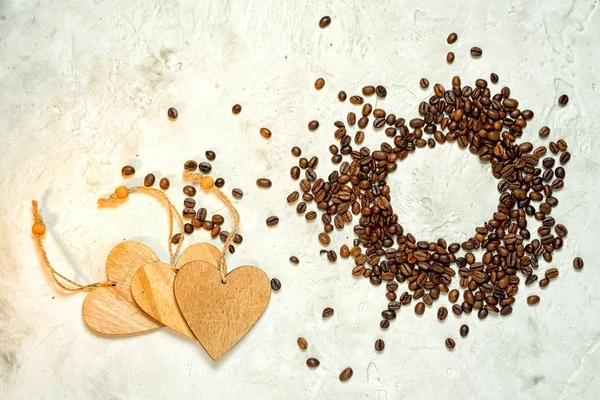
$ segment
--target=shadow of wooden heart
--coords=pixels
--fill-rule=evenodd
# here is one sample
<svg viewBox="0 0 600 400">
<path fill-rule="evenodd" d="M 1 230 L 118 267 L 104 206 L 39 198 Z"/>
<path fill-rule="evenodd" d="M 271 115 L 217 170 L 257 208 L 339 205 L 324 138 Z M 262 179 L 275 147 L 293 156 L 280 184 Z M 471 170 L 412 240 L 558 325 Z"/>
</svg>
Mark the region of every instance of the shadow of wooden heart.
<svg viewBox="0 0 600 400">
<path fill-rule="evenodd" d="M 109 280 L 117 284 L 113 286 L 104 286 L 96 288 L 86 295 L 82 308 L 82 313 L 85 323 L 93 330 L 99 333 L 110 335 L 123 335 L 148 331 L 164 326 L 146 314 L 136 303 L 131 293 L 130 284 L 132 276 L 142 266 L 159 260 L 153 251 L 143 244 L 135 241 L 127 241 L 117 245 L 108 256 L 106 266 L 106 273 Z"/>
<path fill-rule="evenodd" d="M 131 292 L 138 306 L 156 320 L 180 333 L 195 339 L 195 335 L 190 329 L 179 309 L 174 295 L 173 286 L 176 274 L 172 265 L 154 262 L 143 266 L 136 271 L 131 280 Z M 177 270 L 192 260 L 204 262 L 216 266 L 221 256 L 221 251 L 213 245 L 206 243 L 198 243 L 187 248 L 180 256 L 176 264 Z"/>
<path fill-rule="evenodd" d="M 213 360 L 217 360 L 225 354 L 246 334 L 262 315 L 268 304 L 271 292 L 268 276 L 260 269 L 254 266 L 243 266 L 235 269 L 226 275 L 227 283 L 222 284 L 220 273 L 215 264 L 199 261 L 191 261 L 183 266 L 175 276 L 174 287 L 175 298 L 184 317 L 197 339 Z"/>
</svg>

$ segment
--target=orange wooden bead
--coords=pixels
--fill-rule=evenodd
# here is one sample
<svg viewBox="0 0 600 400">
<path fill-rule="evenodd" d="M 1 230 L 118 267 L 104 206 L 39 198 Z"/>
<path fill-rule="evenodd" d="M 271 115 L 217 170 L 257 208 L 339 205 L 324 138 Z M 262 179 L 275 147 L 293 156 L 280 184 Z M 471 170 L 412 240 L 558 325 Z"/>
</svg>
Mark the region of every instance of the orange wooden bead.
<svg viewBox="0 0 600 400">
<path fill-rule="evenodd" d="M 35 234 L 39 235 L 43 235 L 46 231 L 46 227 L 44 223 L 40 222 L 35 222 L 33 226 L 32 227 L 32 232 Z"/>
<path fill-rule="evenodd" d="M 207 190 L 213 187 L 214 183 L 214 179 L 213 178 L 209 176 L 206 176 L 202 178 L 200 183 L 202 187 L 202 188 Z"/>
<path fill-rule="evenodd" d="M 129 190 L 124 186 L 119 186 L 115 191 L 116 194 L 119 199 L 123 199 L 127 198 L 129 194 Z"/>
</svg>

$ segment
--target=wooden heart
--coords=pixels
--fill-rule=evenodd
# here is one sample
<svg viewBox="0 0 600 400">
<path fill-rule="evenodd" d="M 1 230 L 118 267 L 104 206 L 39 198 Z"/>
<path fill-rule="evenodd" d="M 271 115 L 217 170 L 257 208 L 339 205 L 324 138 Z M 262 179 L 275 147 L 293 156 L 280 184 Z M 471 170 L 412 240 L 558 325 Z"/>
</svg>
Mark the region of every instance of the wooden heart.
<svg viewBox="0 0 600 400">
<path fill-rule="evenodd" d="M 175 297 L 181 311 L 193 333 L 212 359 L 217 360 L 230 350 L 250 329 L 262 315 L 269 301 L 271 291 L 268 276 L 260 269 L 254 266 L 244 266 L 236 268 L 227 275 L 227 284 L 222 284 L 220 273 L 214 264 L 200 261 L 191 261 L 180 269 L 175 278 L 174 287 Z"/>
<path fill-rule="evenodd" d="M 113 286 L 102 286 L 91 291 L 86 297 L 83 303 L 82 312 L 85 323 L 93 330 L 100 333 L 111 335 L 122 335 L 148 331 L 164 326 L 146 314 L 136 303 L 131 293 L 130 284 L 133 274 L 142 266 L 159 260 L 153 251 L 143 244 L 135 241 L 126 241 L 116 246 L 110 253 L 107 259 L 106 272 L 109 280 L 117 284 Z"/>
<path fill-rule="evenodd" d="M 173 285 L 176 274 L 172 265 L 155 262 L 146 265 L 138 269 L 133 276 L 131 282 L 131 290 L 133 297 L 140 308 L 158 321 L 182 334 L 195 338 L 195 336 L 188 326 L 180 311 L 174 296 Z M 192 260 L 203 261 L 215 266 L 221 256 L 221 251 L 213 245 L 206 243 L 198 243 L 187 248 L 178 259 L 176 267 L 178 269 Z"/>
</svg>

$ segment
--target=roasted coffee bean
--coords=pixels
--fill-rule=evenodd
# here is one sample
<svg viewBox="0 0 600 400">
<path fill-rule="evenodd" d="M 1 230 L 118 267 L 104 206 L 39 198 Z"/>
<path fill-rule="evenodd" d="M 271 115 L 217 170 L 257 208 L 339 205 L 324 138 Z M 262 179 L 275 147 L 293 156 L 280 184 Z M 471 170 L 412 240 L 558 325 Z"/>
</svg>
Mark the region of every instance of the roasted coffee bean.
<svg viewBox="0 0 600 400">
<path fill-rule="evenodd" d="M 461 337 L 465 337 L 467 336 L 469 332 L 469 328 L 468 325 L 464 324 L 460 327 L 460 333 Z"/>
<path fill-rule="evenodd" d="M 214 226 L 214 222 L 211 221 L 213 220 L 204 220 L 202 223 L 202 228 L 208 231 L 212 231 L 215 225 Z"/>
<path fill-rule="evenodd" d="M 159 183 L 160 188 L 164 190 L 165 190 L 169 189 L 170 185 L 170 183 L 169 179 L 165 178 L 162 178 Z"/>
<path fill-rule="evenodd" d="M 226 181 L 222 178 L 217 178 L 215 181 L 214 185 L 218 188 L 222 188 L 224 186 L 225 182 Z"/>
<path fill-rule="evenodd" d="M 154 174 L 148 174 L 144 179 L 144 186 L 147 187 L 151 187 L 154 185 L 156 178 Z"/>
<path fill-rule="evenodd" d="M 197 169 L 198 165 L 199 164 L 195 161 L 193 160 L 189 160 L 184 163 L 184 169 L 188 171 L 194 171 Z"/>
<path fill-rule="evenodd" d="M 197 218 L 200 222 L 204 222 L 206 220 L 207 214 L 207 210 L 204 208 L 200 208 L 196 214 L 196 220 Z"/>
<path fill-rule="evenodd" d="M 346 100 L 347 96 L 346 92 L 342 91 L 341 90 L 338 94 L 338 100 L 343 102 L 344 101 Z"/>
<path fill-rule="evenodd" d="M 448 294 L 448 299 L 451 303 L 455 303 L 458 299 L 459 295 L 459 291 L 455 289 L 452 289 Z"/>
<path fill-rule="evenodd" d="M 421 88 L 425 89 L 429 87 L 429 82 L 426 78 L 422 78 L 420 81 L 420 84 Z"/>
<path fill-rule="evenodd" d="M 188 185 L 183 188 L 183 193 L 191 197 L 195 196 L 197 191 L 196 188 L 190 185 Z"/>
<path fill-rule="evenodd" d="M 379 84 L 376 88 L 376 95 L 381 98 L 385 98 L 387 95 L 387 90 L 384 86 L 380 85 Z"/>
<path fill-rule="evenodd" d="M 279 222 L 279 218 L 276 216 L 271 216 L 267 218 L 266 221 L 267 226 L 276 226 Z"/>
<path fill-rule="evenodd" d="M 186 223 L 184 226 L 184 231 L 186 234 L 190 234 L 194 232 L 194 226 L 190 223 Z"/>
<path fill-rule="evenodd" d="M 319 78 L 315 81 L 314 86 L 316 90 L 321 90 L 325 85 L 325 80 L 323 78 Z"/>
<path fill-rule="evenodd" d="M 495 73 L 491 73 L 490 78 L 491 82 L 495 84 L 498 83 L 499 79 L 498 75 Z"/>
<path fill-rule="evenodd" d="M 297 213 L 301 214 L 305 212 L 307 208 L 307 207 L 306 203 L 302 202 L 301 202 L 297 205 L 296 209 Z M 315 219 L 316 217 L 316 212 L 315 214 Z"/>
<path fill-rule="evenodd" d="M 291 154 L 296 157 L 298 157 L 300 156 L 302 152 L 300 148 L 296 146 L 294 146 L 291 151 Z"/>
<path fill-rule="evenodd" d="M 194 208 L 196 205 L 196 201 L 192 198 L 187 198 L 184 200 L 184 204 L 185 208 Z"/>
<path fill-rule="evenodd" d="M 211 172 L 212 168 L 211 164 L 207 162 L 200 162 L 198 166 L 199 170 L 204 173 L 207 174 Z"/>
<path fill-rule="evenodd" d="M 457 34 L 453 32 L 454 33 L 449 34 L 448 39 L 447 37 L 447 42 L 448 44 L 452 44 L 456 42 L 458 38 L 458 36 Z"/>
<path fill-rule="evenodd" d="M 265 178 L 258 178 L 256 182 L 257 186 L 263 188 L 269 188 L 272 186 L 272 182 L 269 179 Z"/>
<path fill-rule="evenodd" d="M 374 94 L 376 90 L 375 86 L 369 85 L 362 88 L 362 94 L 366 96 L 369 96 Z"/>
<path fill-rule="evenodd" d="M 306 365 L 310 368 L 316 368 L 320 365 L 320 361 L 318 359 L 314 358 L 310 358 L 306 361 Z"/>
<path fill-rule="evenodd" d="M 442 321 L 445 320 L 448 314 L 448 311 L 446 307 L 441 307 L 438 309 L 437 316 L 438 320 Z"/>
<path fill-rule="evenodd" d="M 579 270 L 580 270 L 583 268 L 584 264 L 583 258 L 577 257 L 573 260 L 573 265 L 574 269 Z"/>
<path fill-rule="evenodd" d="M 293 264 L 297 264 L 295 265 L 299 264 L 299 259 L 295 256 L 291 256 L 289 259 L 289 261 Z"/>
<path fill-rule="evenodd" d="M 567 236 L 568 232 L 567 228 L 563 225 L 561 224 L 559 224 L 555 226 L 555 232 L 556 232 L 558 236 L 563 237 Z"/>
<path fill-rule="evenodd" d="M 447 63 L 453 63 L 453 62 L 455 58 L 455 56 L 453 52 L 448 52 L 446 58 Z"/>
<path fill-rule="evenodd" d="M 329 26 L 331 22 L 331 18 L 329 16 L 325 16 L 321 18 L 319 22 L 319 27 L 323 29 Z"/>
<path fill-rule="evenodd" d="M 308 127 L 309 130 L 313 131 L 319 128 L 319 122 L 315 120 L 313 120 L 309 122 Z"/>
<path fill-rule="evenodd" d="M 323 232 L 318 235 L 319 242 L 324 245 L 328 245 L 330 242 L 330 236 L 326 233 Z"/>
<path fill-rule="evenodd" d="M 549 282 L 550 282 L 549 278 L 544 278 L 539 281 L 539 286 L 543 288 L 544 287 L 548 286 Z"/>
<path fill-rule="evenodd" d="M 280 290 L 281 286 L 282 286 L 280 280 L 276 278 L 272 278 L 270 282 L 270 283 L 272 290 L 276 291 Z"/>
<path fill-rule="evenodd" d="M 322 317 L 325 318 L 331 317 L 334 313 L 334 312 L 333 308 L 327 307 L 329 308 L 325 308 L 322 313 Z"/>
<path fill-rule="evenodd" d="M 241 199 L 243 196 L 243 192 L 242 190 L 238 188 L 234 188 L 232 191 L 232 196 L 236 198 Z"/>
<path fill-rule="evenodd" d="M 307 213 L 306 212 L 305 219 L 309 221 L 312 220 L 316 219 L 317 215 L 317 213 L 313 211 L 311 211 Z"/>
<path fill-rule="evenodd" d="M 364 100 L 361 96 L 355 95 L 350 97 L 350 103 L 354 105 L 359 105 L 363 104 Z"/>
<path fill-rule="evenodd" d="M 271 137 L 272 136 L 272 132 L 267 128 L 263 127 L 259 130 L 260 135 L 267 139 Z"/>
<path fill-rule="evenodd" d="M 390 325 L 390 324 L 389 320 L 385 320 L 385 319 L 380 322 L 380 328 L 383 329 L 388 329 Z"/>
<path fill-rule="evenodd" d="M 224 217 L 218 214 L 215 214 L 211 219 L 214 224 L 217 225 L 222 225 L 224 222 Z"/>
<path fill-rule="evenodd" d="M 547 270 L 546 269 L 545 274 L 546 278 L 550 279 L 554 279 L 555 278 L 559 275 L 559 271 L 555 268 L 551 268 Z"/>
<path fill-rule="evenodd" d="M 299 179 L 300 173 L 300 168 L 297 166 L 295 166 L 291 168 L 290 172 L 290 176 L 295 180 Z"/>
<path fill-rule="evenodd" d="M 335 251 L 331 250 L 330 249 L 327 253 L 327 257 L 330 263 L 331 262 L 335 262 L 337 259 L 337 253 Z"/>
<path fill-rule="evenodd" d="M 384 350 L 385 346 L 385 342 L 381 339 L 377 339 L 375 342 L 374 347 L 377 352 L 381 352 Z"/>
<path fill-rule="evenodd" d="M 212 161 L 216 159 L 216 154 L 215 152 L 211 150 L 207 150 L 205 153 L 205 157 L 210 161 Z"/>
<path fill-rule="evenodd" d="M 544 138 L 548 136 L 549 136 L 550 132 L 550 128 L 546 126 L 543 126 L 539 131 L 539 136 Z"/>
<path fill-rule="evenodd" d="M 232 108 L 232 113 L 235 114 L 239 114 L 242 110 L 242 108 L 240 104 L 235 104 Z"/>
<path fill-rule="evenodd" d="M 169 108 L 167 113 L 170 120 L 176 120 L 178 117 L 178 112 L 175 108 L 171 107 L 172 108 Z"/>
<path fill-rule="evenodd" d="M 301 337 L 300 336 L 297 340 L 297 343 L 300 349 L 302 350 L 306 350 L 308 347 L 308 343 L 305 338 Z"/>
<path fill-rule="evenodd" d="M 558 103 L 560 106 L 564 106 L 568 103 L 569 99 L 569 98 L 565 93 L 558 98 Z"/>
<path fill-rule="evenodd" d="M 418 302 L 415 306 L 414 310 L 417 315 L 421 315 L 424 314 L 425 308 L 425 304 L 422 302 Z"/>
<path fill-rule="evenodd" d="M 178 234 L 176 234 L 172 237 L 171 242 L 174 244 L 179 244 L 181 242 L 182 236 L 179 232 Z"/>
<path fill-rule="evenodd" d="M 298 200 L 299 196 L 299 192 L 297 191 L 295 191 L 288 195 L 287 200 L 288 203 L 293 203 Z"/>
<path fill-rule="evenodd" d="M 339 376 L 339 380 L 343 382 L 347 381 L 353 376 L 353 372 L 352 368 L 348 367 L 341 372 Z"/>
<path fill-rule="evenodd" d="M 127 177 L 131 176 L 135 174 L 135 169 L 133 166 L 127 165 L 122 168 L 122 175 L 126 177 Z"/>
<path fill-rule="evenodd" d="M 540 302 L 540 297 L 536 295 L 531 295 L 527 297 L 527 304 L 530 305 L 534 305 Z"/>
<path fill-rule="evenodd" d="M 474 57 L 480 57 L 482 54 L 482 49 L 478 47 L 472 47 L 470 51 L 471 55 Z"/>
<path fill-rule="evenodd" d="M 570 159 L 571 158 L 571 154 L 567 151 L 566 151 L 562 153 L 559 158 L 560 161 L 563 165 L 567 163 Z"/>
</svg>

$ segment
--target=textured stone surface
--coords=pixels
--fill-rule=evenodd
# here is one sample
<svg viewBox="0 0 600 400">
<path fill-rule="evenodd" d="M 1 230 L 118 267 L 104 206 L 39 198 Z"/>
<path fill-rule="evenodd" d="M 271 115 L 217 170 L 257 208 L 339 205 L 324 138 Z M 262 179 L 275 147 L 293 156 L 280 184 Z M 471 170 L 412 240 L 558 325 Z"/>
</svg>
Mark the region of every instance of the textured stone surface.
<svg viewBox="0 0 600 400">
<path fill-rule="evenodd" d="M 205 1 L 8 1 L 0 2 L 0 138 L 0 238 L 0 398 L 71 398 L 342 399 L 499 398 L 595 399 L 600 391 L 600 304 L 597 247 L 599 228 L 598 195 L 599 57 L 600 19 L 596 0 L 435 3 L 431 2 Z M 350 106 L 337 102 L 338 90 L 356 94 L 363 85 L 384 83 L 388 88 L 388 98 L 376 104 L 407 118 L 416 115 L 418 102 L 431 96 L 417 85 L 422 76 L 449 86 L 452 75 L 461 74 L 464 84 L 494 72 L 501 76 L 497 88 L 507 84 L 523 105 L 537 112 L 523 136 L 537 144 L 565 137 L 573 155 L 554 217 L 570 229 L 569 239 L 554 261 L 562 275 L 546 289 L 533 287 L 520 290 L 513 315 L 504 319 L 451 316 L 440 324 L 430 308 L 421 319 L 405 309 L 387 332 L 379 331 L 379 313 L 386 303 L 384 289 L 350 276 L 351 262 L 340 259 L 330 266 L 319 253 L 318 222 L 306 224 L 284 200 L 296 186 L 287 176 L 294 161 L 288 150 L 297 144 L 305 154 L 321 156 L 318 173 L 326 173 L 334 120 L 343 118 Z M 201 160 L 206 149 L 217 151 L 213 175 L 226 178 L 226 193 L 239 186 L 246 194 L 237 204 L 241 213 L 244 242 L 228 260 L 229 266 L 255 264 L 283 282 L 281 291 L 274 293 L 265 315 L 231 353 L 215 364 L 194 341 L 167 330 L 117 340 L 92 334 L 80 318 L 84 294 L 66 295 L 56 288 L 41 265 L 30 236 L 30 199 L 39 199 L 49 228 L 45 244 L 56 267 L 81 283 L 105 279 L 104 262 L 111 248 L 125 238 L 146 242 L 166 262 L 167 213 L 154 200 L 135 194 L 122 208 L 97 210 L 96 201 L 122 182 L 120 168 L 129 163 L 139 171 L 127 184 L 140 183 L 146 173 L 168 174 L 172 181 L 171 195 L 179 208 L 184 197 L 179 174 L 185 159 Z M 461 240 L 492 213 L 498 196 L 488 168 L 455 146 L 445 145 L 413 155 L 390 177 L 395 207 L 404 226 L 419 238 Z M 214 199 L 201 194 L 196 198 L 211 211 L 227 212 Z M 350 228 L 332 236 L 332 248 L 351 241 Z M 257 190 L 254 179 L 265 176 L 274 181 L 271 190 Z M 576 273 L 570 263 L 575 255 L 585 258 L 585 270 Z M 337 374 L 351 365 L 354 377 L 342 385 Z M 541 141 L 536 132 L 543 124 L 552 127 L 550 138 Z M 276 214 L 282 219 L 276 228 L 266 228 L 264 218 Z M 385 352 L 376 355 L 372 343 L 381 336 L 386 342 Z M 528 308 L 524 297 L 541 293 L 541 304 Z M 572 98 L 566 108 L 559 108 L 555 99 L 564 92 Z M 331 26 L 321 31 L 317 21 L 325 14 L 332 16 Z M 180 112 L 177 122 L 167 120 L 166 110 L 174 105 Z M 309 340 L 309 350 L 300 352 L 295 342 L 299 335 Z M 335 308 L 335 316 L 324 322 L 319 314 L 327 306 Z M 309 371 L 304 360 L 318 356 L 322 366 Z M 451 335 L 458 343 L 453 352 L 446 351 L 443 340 Z M 483 48 L 483 56 L 475 61 L 468 53 L 472 45 Z M 274 134 L 268 142 L 258 134 L 259 127 L 268 126 Z M 464 322 L 472 327 L 468 338 L 460 338 L 458 328 Z M 326 87 L 317 93 L 312 86 L 318 76 L 326 79 Z M 206 233 L 196 233 L 186 242 L 210 241 Z M 306 123 L 318 118 L 322 127 L 309 133 Z M 460 36 L 452 47 L 444 39 L 453 30 Z M 456 55 L 455 63 L 447 66 L 444 55 L 451 49 Z M 240 116 L 230 114 L 233 103 L 243 104 Z M 294 267 L 286 259 L 296 254 L 302 262 Z M 369 144 L 382 136 L 367 132 Z"/>
</svg>

